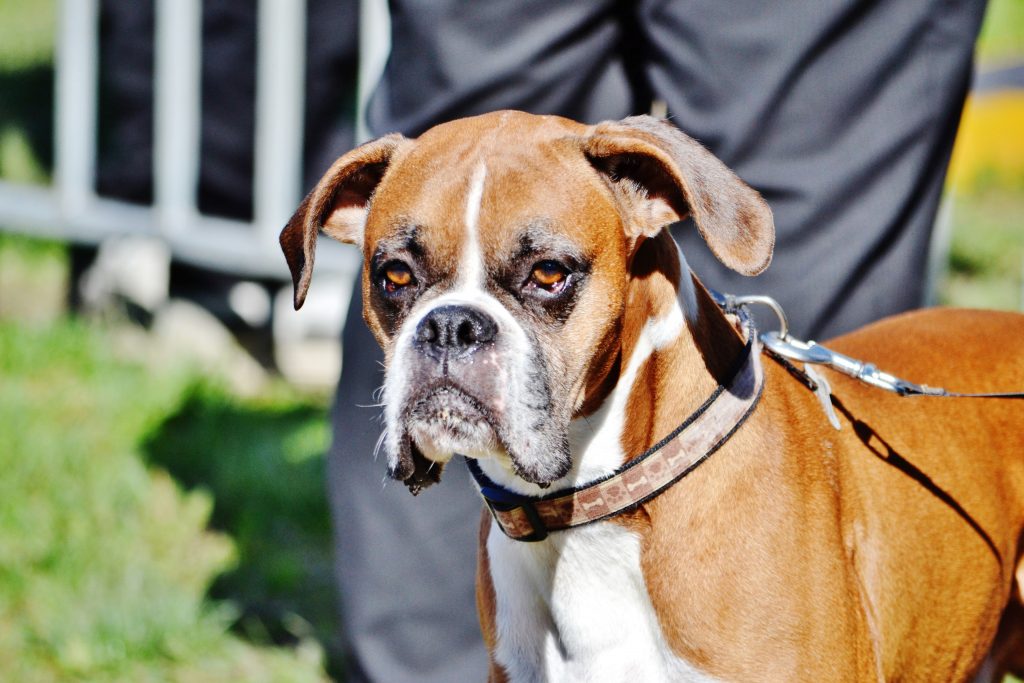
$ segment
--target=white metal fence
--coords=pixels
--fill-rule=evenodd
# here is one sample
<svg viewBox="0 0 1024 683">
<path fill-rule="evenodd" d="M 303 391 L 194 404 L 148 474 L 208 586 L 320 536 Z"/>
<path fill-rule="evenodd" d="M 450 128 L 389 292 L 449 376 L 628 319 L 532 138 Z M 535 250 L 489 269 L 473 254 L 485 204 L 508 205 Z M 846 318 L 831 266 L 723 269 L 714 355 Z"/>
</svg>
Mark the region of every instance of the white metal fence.
<svg viewBox="0 0 1024 683">
<path fill-rule="evenodd" d="M 256 308 L 271 311 L 279 365 L 292 379 L 330 385 L 340 370 L 339 340 L 353 277 L 360 263 L 357 250 L 326 240 L 319 240 L 317 274 L 301 316 L 291 311 L 290 276 L 277 242 L 279 232 L 301 199 L 305 63 L 306 3 L 296 0 L 258 0 L 253 202 L 252 222 L 202 215 L 198 209 L 201 37 L 202 0 L 155 0 L 153 202 L 150 207 L 98 196 L 95 189 L 98 94 L 99 0 L 60 0 L 55 59 L 54 165 L 53 182 L 47 187 L 0 180 L 0 228 L 84 244 L 118 244 L 118 239 L 144 237 L 175 260 L 248 279 L 279 279 L 282 284 L 274 297 Z M 389 19 L 386 0 L 360 0 L 360 59 L 357 98 L 357 137 L 367 138 L 362 111 L 384 65 L 389 47 Z M 123 280 L 155 280 L 142 286 L 166 296 L 168 269 L 137 258 L 114 277 Z M 112 260 L 124 260 L 114 248 Z"/>
<path fill-rule="evenodd" d="M 301 198 L 306 3 L 293 0 L 262 0 L 258 1 L 255 132 L 254 219 L 248 222 L 203 215 L 196 209 L 199 160 L 201 0 L 155 0 L 154 203 L 149 207 L 97 196 L 95 188 L 98 92 L 99 0 L 61 0 L 55 60 L 55 149 L 53 185 L 45 187 L 0 181 L 0 226 L 43 236 L 96 245 L 110 236 L 143 235 L 164 239 L 175 259 L 243 277 L 289 277 L 277 244 L 277 235 Z M 364 104 L 370 84 L 375 81 L 386 55 L 387 26 L 384 0 L 363 0 L 359 105 Z M 350 275 L 358 265 L 356 252 L 324 240 L 317 261 L 318 272 Z"/>
</svg>

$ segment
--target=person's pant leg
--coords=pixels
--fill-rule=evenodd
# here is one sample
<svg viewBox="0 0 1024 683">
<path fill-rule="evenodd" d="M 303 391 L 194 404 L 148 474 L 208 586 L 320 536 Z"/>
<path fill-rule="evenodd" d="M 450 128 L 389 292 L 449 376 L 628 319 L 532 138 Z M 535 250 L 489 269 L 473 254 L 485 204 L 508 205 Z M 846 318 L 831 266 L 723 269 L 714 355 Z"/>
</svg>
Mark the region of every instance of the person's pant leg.
<svg viewBox="0 0 1024 683">
<path fill-rule="evenodd" d="M 312 188 L 337 157 L 352 148 L 355 144 L 356 90 L 359 51 L 358 46 L 359 0 L 307 0 L 306 52 L 306 91 L 304 111 L 303 170 L 303 188 Z"/>
<path fill-rule="evenodd" d="M 581 2 L 570 0 L 525 0 L 517 3 L 500 0 L 391 0 L 392 50 L 381 81 L 369 102 L 368 124 L 377 135 L 394 131 L 415 136 L 436 123 L 501 109 L 517 109 L 540 114 L 554 114 L 589 122 L 623 117 L 649 106 L 649 97 L 635 86 L 642 65 L 625 43 L 632 38 L 630 4 L 612 0 Z"/>
<path fill-rule="evenodd" d="M 713 259 L 692 229 L 680 236 L 691 264 L 709 285 L 734 293 L 765 292 L 779 298 L 790 315 L 795 333 L 818 338 L 846 331 L 874 319 L 921 305 L 928 246 L 953 139 L 970 78 L 973 46 L 984 9 L 983 1 L 897 0 L 882 2 L 835 0 L 777 3 L 707 0 L 645 0 L 640 19 L 650 40 L 650 79 L 656 94 L 667 101 L 669 113 L 678 126 L 705 144 L 765 196 L 773 209 L 777 232 L 775 259 L 767 273 L 752 280 L 728 272 Z"/>
</svg>

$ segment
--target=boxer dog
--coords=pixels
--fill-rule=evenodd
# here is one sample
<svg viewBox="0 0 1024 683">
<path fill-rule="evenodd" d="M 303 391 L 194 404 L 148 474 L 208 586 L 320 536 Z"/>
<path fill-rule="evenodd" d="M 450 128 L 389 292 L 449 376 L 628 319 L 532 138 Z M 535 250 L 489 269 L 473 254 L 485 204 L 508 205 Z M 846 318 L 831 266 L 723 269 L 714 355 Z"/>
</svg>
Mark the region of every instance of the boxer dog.
<svg viewBox="0 0 1024 683">
<path fill-rule="evenodd" d="M 389 472 L 415 492 L 437 480 L 454 453 L 467 457 L 487 504 L 481 524 L 477 598 L 494 681 L 950 681 L 1022 671 L 1021 540 L 1024 527 L 1024 405 L 1015 401 L 897 396 L 826 370 L 839 429 L 831 427 L 807 374 L 759 353 L 757 343 L 692 275 L 665 226 L 689 215 L 714 254 L 730 268 L 752 276 L 769 265 L 775 238 L 767 203 L 706 150 L 669 124 L 645 116 L 588 126 L 561 118 L 500 112 L 439 125 L 415 140 L 389 134 L 340 157 L 304 201 L 281 235 L 300 307 L 310 281 L 318 231 L 362 248 L 364 318 L 386 353 L 383 448 Z M 831 347 L 917 381 L 969 391 L 1011 391 L 1024 387 L 1024 317 L 1012 314 L 933 310 L 901 315 L 833 341 Z"/>
</svg>

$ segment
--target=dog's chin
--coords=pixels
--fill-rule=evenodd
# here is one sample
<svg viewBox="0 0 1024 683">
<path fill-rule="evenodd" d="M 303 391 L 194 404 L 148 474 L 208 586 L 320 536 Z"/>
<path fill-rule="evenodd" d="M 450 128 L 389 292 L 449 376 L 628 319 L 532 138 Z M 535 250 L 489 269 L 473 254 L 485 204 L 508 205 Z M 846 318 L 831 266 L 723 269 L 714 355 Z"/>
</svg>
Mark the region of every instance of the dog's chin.
<svg viewBox="0 0 1024 683">
<path fill-rule="evenodd" d="M 447 430 L 440 430 L 414 425 L 410 431 L 410 437 L 416 447 L 424 457 L 436 463 L 445 464 L 456 454 L 472 458 L 483 458 L 499 456 L 503 451 L 493 432 L 489 427 L 471 430 L 480 434 L 453 433 Z"/>
<path fill-rule="evenodd" d="M 434 390 L 414 402 L 408 416 L 404 430 L 415 446 L 425 458 L 438 463 L 447 463 L 456 453 L 475 458 L 491 457 L 505 452 L 493 424 L 494 419 L 489 410 L 473 397 L 455 387 L 446 386 Z"/>
<path fill-rule="evenodd" d="M 413 493 L 439 481 L 442 468 L 456 453 L 475 458 L 491 457 L 504 453 L 495 424 L 495 417 L 486 405 L 459 387 L 451 384 L 442 384 L 427 389 L 411 399 L 402 413 L 404 418 L 398 429 L 402 437 L 399 441 L 398 466 L 392 469 L 391 475 L 404 481 Z M 421 473 L 431 473 L 425 479 Z"/>
<path fill-rule="evenodd" d="M 563 438 L 558 444 L 545 444 L 547 448 L 529 448 L 519 452 L 517 440 L 522 440 L 520 430 L 504 429 L 500 418 L 483 403 L 458 387 L 443 384 L 410 401 L 401 430 L 403 434 L 399 466 L 392 474 L 417 491 L 439 480 L 440 470 L 456 454 L 478 459 L 494 458 L 507 464 L 516 475 L 526 481 L 544 487 L 562 477 L 569 471 L 570 465 L 567 443 Z M 430 472 L 434 475 L 427 480 L 413 472 Z"/>
</svg>

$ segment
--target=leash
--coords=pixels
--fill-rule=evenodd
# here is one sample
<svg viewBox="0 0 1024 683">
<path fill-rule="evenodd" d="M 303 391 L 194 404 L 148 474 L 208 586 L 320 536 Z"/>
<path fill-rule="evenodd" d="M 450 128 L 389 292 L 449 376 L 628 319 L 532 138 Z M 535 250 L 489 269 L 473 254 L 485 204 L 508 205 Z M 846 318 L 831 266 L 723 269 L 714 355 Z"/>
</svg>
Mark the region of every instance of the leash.
<svg viewBox="0 0 1024 683">
<path fill-rule="evenodd" d="M 833 427 L 838 430 L 840 424 L 833 407 L 831 390 L 826 379 L 814 370 L 814 365 L 827 367 L 874 387 L 905 397 L 981 398 L 990 399 L 1024 399 L 1024 392 L 994 392 L 970 393 L 951 391 L 944 388 L 914 383 L 881 370 L 873 364 L 839 353 L 813 341 L 804 341 L 790 335 L 787 317 L 780 304 L 773 298 L 761 295 L 736 296 L 709 290 L 712 296 L 726 314 L 749 316 L 748 307 L 752 305 L 764 305 L 773 311 L 779 320 L 779 329 L 762 333 L 760 338 L 765 354 L 777 361 L 816 395 Z M 804 370 L 799 369 L 793 362 L 804 363 Z"/>
<path fill-rule="evenodd" d="M 689 474 L 721 447 L 744 423 L 758 404 L 764 384 L 764 374 L 760 359 L 760 343 L 752 321 L 746 311 L 738 311 L 738 316 L 747 341 L 728 382 L 717 387 L 698 409 L 662 440 L 606 477 L 584 486 L 556 492 L 537 498 L 515 493 L 490 480 L 474 459 L 466 459 L 467 465 L 494 520 L 506 535 L 515 540 L 531 542 L 543 540 L 551 532 L 580 526 L 611 517 L 634 508 L 655 497 Z"/>
</svg>

